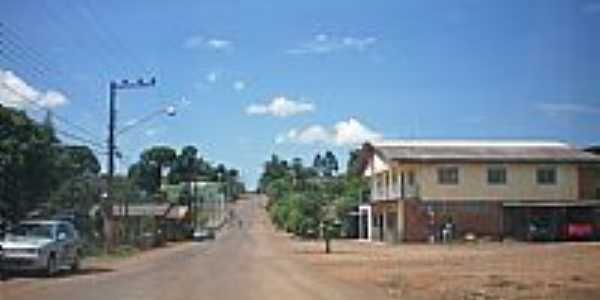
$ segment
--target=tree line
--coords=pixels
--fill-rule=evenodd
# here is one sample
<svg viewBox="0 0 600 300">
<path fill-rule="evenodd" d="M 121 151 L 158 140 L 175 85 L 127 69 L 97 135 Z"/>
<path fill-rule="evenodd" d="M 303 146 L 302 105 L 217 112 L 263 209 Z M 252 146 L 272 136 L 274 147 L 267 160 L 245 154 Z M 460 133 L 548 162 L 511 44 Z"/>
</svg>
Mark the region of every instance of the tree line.
<svg viewBox="0 0 600 300">
<path fill-rule="evenodd" d="M 239 171 L 234 168 L 229 168 L 221 163 L 215 165 L 203 158 L 199 153 L 196 147 L 192 145 L 184 146 L 178 154 L 175 148 L 160 145 L 162 146 L 154 146 L 144 150 L 141 154 L 138 161 L 131 165 L 128 170 L 128 177 L 140 188 L 148 194 L 155 195 L 159 193 L 161 184 L 165 183 L 172 184 L 177 184 L 194 181 L 203 181 L 222 182 L 227 190 L 236 193 L 242 192 L 244 187 L 239 177 Z"/>
<path fill-rule="evenodd" d="M 17 221 L 25 217 L 27 213 L 38 208 L 44 208 L 48 210 L 55 210 L 58 206 L 81 207 L 83 202 L 90 204 L 95 200 L 88 197 L 79 197 L 83 190 L 92 190 L 96 194 L 98 186 L 96 180 L 100 171 L 100 164 L 90 147 L 84 146 L 66 145 L 57 138 L 52 121 L 52 114 L 48 113 L 43 122 L 39 123 L 28 117 L 25 112 L 5 107 L 0 105 L 0 217 L 12 221 Z"/>
<path fill-rule="evenodd" d="M 37 212 L 43 216 L 51 216 L 61 212 L 68 212 L 75 215 L 87 216 L 92 208 L 103 200 L 103 195 L 106 191 L 106 175 L 100 173 L 101 167 L 92 147 L 85 145 L 72 145 L 62 142 L 57 136 L 52 120 L 52 115 L 49 111 L 42 122 L 31 119 L 24 111 L 0 105 L 0 221 L 17 222 Z M 202 158 L 195 146 L 190 145 L 182 148 L 179 154 L 174 148 L 167 146 L 153 146 L 143 151 L 137 161 L 129 167 L 127 174 L 114 176 L 112 191 L 114 199 L 126 199 L 131 203 L 142 202 L 148 203 L 165 196 L 160 193 L 161 183 L 177 184 L 192 180 L 220 181 L 230 193 L 240 193 L 244 188 L 239 178 L 239 170 L 220 164 L 214 165 Z M 161 181 L 166 172 L 166 182 Z"/>
<path fill-rule="evenodd" d="M 339 224 L 342 233 L 352 231 L 352 223 L 349 215 L 361 202 L 368 190 L 366 182 L 357 174 L 347 171 L 343 173 L 339 173 L 339 163 L 332 151 L 326 151 L 324 155 L 317 153 L 314 158 L 312 165 L 305 166 L 301 158 L 293 158 L 291 163 L 281 159 L 276 155 L 272 155 L 271 160 L 264 162 L 264 169 L 259 181 L 259 190 L 265 193 L 269 198 L 268 209 L 272 222 L 279 228 L 303 237 L 317 237 L 323 234 L 323 225 L 332 223 Z M 357 158 L 356 151 L 352 151 L 348 163 L 347 170 L 352 170 Z"/>
</svg>

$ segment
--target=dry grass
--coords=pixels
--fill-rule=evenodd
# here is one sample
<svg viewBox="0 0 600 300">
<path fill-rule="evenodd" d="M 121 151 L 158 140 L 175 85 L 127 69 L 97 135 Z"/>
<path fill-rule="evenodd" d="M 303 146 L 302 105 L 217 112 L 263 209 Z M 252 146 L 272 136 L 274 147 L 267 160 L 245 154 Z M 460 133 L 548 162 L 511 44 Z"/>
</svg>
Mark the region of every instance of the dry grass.
<svg viewBox="0 0 600 300">
<path fill-rule="evenodd" d="M 531 244 L 506 242 L 502 243 L 463 244 L 450 246 L 417 244 L 390 245 L 352 241 L 335 241 L 333 245 L 334 253 L 330 255 L 323 254 L 323 242 L 293 240 L 292 248 L 297 257 L 310 263 L 323 272 L 353 283 L 375 285 L 385 289 L 390 295 L 404 299 L 600 299 L 600 244 L 583 243 Z"/>
</svg>

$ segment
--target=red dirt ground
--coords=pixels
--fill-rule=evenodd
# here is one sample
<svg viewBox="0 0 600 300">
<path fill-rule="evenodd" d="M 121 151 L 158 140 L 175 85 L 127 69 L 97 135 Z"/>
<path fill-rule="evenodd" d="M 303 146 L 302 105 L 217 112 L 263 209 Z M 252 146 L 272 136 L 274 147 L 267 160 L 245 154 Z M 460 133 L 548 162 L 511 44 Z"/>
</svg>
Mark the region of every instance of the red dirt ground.
<svg viewBox="0 0 600 300">
<path fill-rule="evenodd" d="M 353 241 L 333 241 L 334 253 L 329 255 L 323 254 L 324 243 L 320 241 L 306 241 L 292 240 L 292 248 L 297 257 L 312 264 L 325 273 L 356 284 L 374 285 L 386 290 L 389 295 L 399 299 L 572 299 L 583 300 L 600 299 L 600 243 L 572 243 L 532 244 L 511 242 L 450 245 L 437 245 L 415 244 L 391 245 Z"/>
</svg>

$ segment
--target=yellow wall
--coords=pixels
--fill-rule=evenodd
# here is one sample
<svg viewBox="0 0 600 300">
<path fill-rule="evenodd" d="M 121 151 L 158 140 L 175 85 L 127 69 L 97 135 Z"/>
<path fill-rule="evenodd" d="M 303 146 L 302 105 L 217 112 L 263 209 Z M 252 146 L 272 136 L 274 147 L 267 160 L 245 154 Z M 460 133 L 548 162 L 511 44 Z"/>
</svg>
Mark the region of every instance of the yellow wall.
<svg viewBox="0 0 600 300">
<path fill-rule="evenodd" d="M 403 169 L 414 168 L 416 172 L 416 179 L 419 186 L 419 197 L 424 200 L 466 200 L 470 199 L 479 200 L 574 200 L 578 199 L 577 166 L 570 164 L 543 165 L 537 164 L 501 164 L 507 168 L 507 183 L 503 185 L 487 185 L 487 166 L 498 166 L 493 164 L 470 163 L 472 164 L 439 164 L 397 165 L 393 167 Z M 438 184 L 437 169 L 442 166 L 456 166 L 459 170 L 459 185 L 442 185 Z M 553 185 L 538 185 L 536 179 L 536 169 L 541 166 L 555 166 L 557 170 L 557 183 Z"/>
</svg>

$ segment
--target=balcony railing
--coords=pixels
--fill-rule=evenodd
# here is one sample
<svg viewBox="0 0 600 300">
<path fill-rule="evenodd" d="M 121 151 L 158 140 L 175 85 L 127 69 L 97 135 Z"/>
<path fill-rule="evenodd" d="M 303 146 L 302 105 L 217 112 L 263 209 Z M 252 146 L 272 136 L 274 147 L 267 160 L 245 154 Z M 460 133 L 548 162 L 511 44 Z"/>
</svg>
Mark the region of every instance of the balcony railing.
<svg viewBox="0 0 600 300">
<path fill-rule="evenodd" d="M 387 188 L 378 188 L 380 189 L 373 188 L 371 194 L 371 201 L 377 201 L 398 199 L 417 198 L 419 197 L 419 190 L 418 185 L 404 185 L 404 194 L 400 185 L 394 185 Z"/>
<path fill-rule="evenodd" d="M 407 185 L 405 188 L 405 192 L 404 196 L 405 200 L 407 198 L 411 199 L 412 198 L 418 198 L 419 196 L 419 186 L 415 184 L 416 185 Z"/>
</svg>

